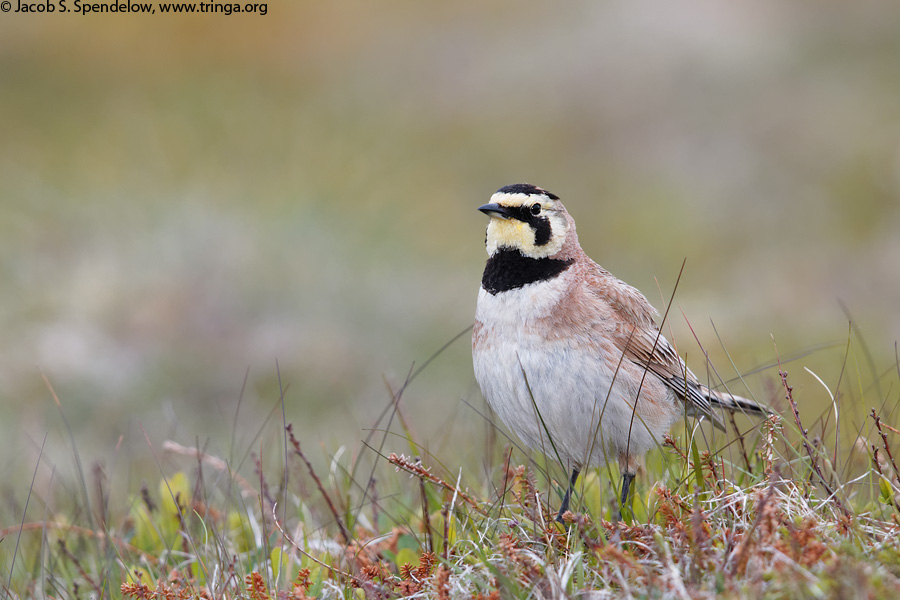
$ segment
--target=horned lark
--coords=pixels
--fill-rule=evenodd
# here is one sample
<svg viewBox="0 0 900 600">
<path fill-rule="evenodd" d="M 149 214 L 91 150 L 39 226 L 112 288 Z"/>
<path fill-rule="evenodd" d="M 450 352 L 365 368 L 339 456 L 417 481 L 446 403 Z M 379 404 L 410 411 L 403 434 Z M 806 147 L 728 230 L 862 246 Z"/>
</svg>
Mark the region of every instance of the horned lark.
<svg viewBox="0 0 900 600">
<path fill-rule="evenodd" d="M 573 472 L 557 519 L 567 510 L 571 492 L 582 468 L 616 459 L 623 475 L 621 502 L 625 506 L 638 461 L 681 415 L 704 416 L 724 430 L 717 408 L 766 414 L 767 410 L 754 401 L 703 387 L 655 325 L 656 311 L 638 290 L 618 279 L 588 257 L 579 245 L 574 221 L 556 195 L 528 183 L 501 187 L 479 210 L 490 217 L 486 234 L 487 261 L 479 291 L 473 335 L 474 371 L 484 397 L 506 425 L 530 447 L 559 459 Z"/>
</svg>

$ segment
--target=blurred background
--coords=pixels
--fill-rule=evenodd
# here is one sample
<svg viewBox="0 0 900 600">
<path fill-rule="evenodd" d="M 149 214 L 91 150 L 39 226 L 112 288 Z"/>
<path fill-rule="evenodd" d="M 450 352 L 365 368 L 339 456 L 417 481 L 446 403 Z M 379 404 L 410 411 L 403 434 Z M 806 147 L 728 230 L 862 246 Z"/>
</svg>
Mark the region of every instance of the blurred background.
<svg viewBox="0 0 900 600">
<path fill-rule="evenodd" d="M 896 346 L 900 330 L 900 3 L 739 1 L 519 3 L 460 0 L 450 3 L 392 2 L 271 2 L 266 15 L 0 15 L 0 426 L 1 478 L 31 474 L 46 434 L 46 464 L 71 472 L 72 443 L 43 376 L 52 384 L 83 460 L 129 465 L 150 458 L 149 445 L 171 439 L 221 454 L 266 443 L 254 437 L 274 407 L 280 424 L 279 377 L 285 389 L 285 417 L 311 446 L 356 448 L 410 371 L 471 323 L 483 264 L 485 216 L 474 210 L 502 185 L 527 181 L 559 194 L 575 218 L 587 253 L 664 309 L 686 260 L 666 329 L 698 375 L 707 373 L 699 341 L 726 380 L 789 356 L 805 355 L 787 366 L 803 410 L 814 418 L 829 406 L 827 393 L 803 367 L 811 369 L 833 390 L 839 379 L 872 382 L 855 386 L 861 413 L 897 395 Z M 484 407 L 472 373 L 468 336 L 464 336 L 425 369 L 403 395 L 403 409 L 419 440 L 461 462 L 477 458 L 484 422 L 465 402 Z M 732 388 L 765 401 L 780 395 L 772 367 Z"/>
</svg>

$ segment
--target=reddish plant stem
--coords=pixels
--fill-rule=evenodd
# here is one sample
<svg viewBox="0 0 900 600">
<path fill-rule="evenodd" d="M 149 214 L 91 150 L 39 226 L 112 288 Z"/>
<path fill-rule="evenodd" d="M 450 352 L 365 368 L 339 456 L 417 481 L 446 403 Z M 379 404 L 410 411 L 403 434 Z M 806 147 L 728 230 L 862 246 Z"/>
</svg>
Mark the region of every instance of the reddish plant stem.
<svg viewBox="0 0 900 600">
<path fill-rule="evenodd" d="M 882 439 L 884 449 L 888 457 L 893 470 L 896 481 L 900 484 L 900 471 L 898 468 L 889 446 L 887 438 L 887 435 L 882 428 L 882 423 L 880 417 L 873 408 L 870 413 L 870 416 L 874 419 L 876 427 Z"/>
<path fill-rule="evenodd" d="M 331 499 L 309 461 L 305 456 L 301 449 L 299 441 L 295 438 L 292 428 L 292 424 L 287 424 L 286 429 L 289 436 L 290 442 L 294 448 L 295 453 L 304 461 L 310 474 L 324 498 L 328 507 L 339 527 L 343 539 L 346 545 L 351 545 L 352 541 L 350 534 L 342 520 Z"/>
<path fill-rule="evenodd" d="M 802 443 L 811 461 L 812 467 L 819 479 L 821 484 L 830 497 L 834 499 L 836 505 L 846 517 L 852 516 L 848 510 L 839 499 L 822 473 L 816 454 L 810 445 L 808 435 L 808 431 L 803 427 L 796 402 L 793 398 L 792 392 L 793 388 L 787 382 L 787 372 L 779 369 L 779 374 L 781 378 L 783 386 L 786 391 L 786 398 L 790 405 L 797 425 L 802 437 Z"/>
</svg>

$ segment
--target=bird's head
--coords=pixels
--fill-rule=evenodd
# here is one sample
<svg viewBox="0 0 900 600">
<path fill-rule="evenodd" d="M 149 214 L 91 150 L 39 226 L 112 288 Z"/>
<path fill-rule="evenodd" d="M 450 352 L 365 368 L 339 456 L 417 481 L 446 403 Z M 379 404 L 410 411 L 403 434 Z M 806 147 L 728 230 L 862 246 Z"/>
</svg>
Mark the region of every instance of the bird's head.
<svg viewBox="0 0 900 600">
<path fill-rule="evenodd" d="M 488 254 L 492 255 L 500 249 L 518 250 L 524 256 L 536 259 L 551 257 L 559 253 L 574 225 L 565 208 L 555 194 L 529 184 L 515 184 L 502 187 L 491 198 L 491 202 L 477 208 L 490 217 L 486 234 L 486 247 Z"/>
</svg>

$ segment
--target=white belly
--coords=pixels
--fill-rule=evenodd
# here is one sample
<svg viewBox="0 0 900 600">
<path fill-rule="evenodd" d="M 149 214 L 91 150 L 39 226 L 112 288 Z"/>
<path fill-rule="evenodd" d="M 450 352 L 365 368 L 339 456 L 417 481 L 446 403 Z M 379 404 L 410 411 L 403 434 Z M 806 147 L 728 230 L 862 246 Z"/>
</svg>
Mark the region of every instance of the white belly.
<svg viewBox="0 0 900 600">
<path fill-rule="evenodd" d="M 640 417 L 633 418 L 632 410 L 641 380 L 623 370 L 616 371 L 619 356 L 604 356 L 588 337 L 577 340 L 558 336 L 548 337 L 529 325 L 556 304 L 565 284 L 561 276 L 554 285 L 544 281 L 538 295 L 534 284 L 493 296 L 481 289 L 476 317 L 482 324 L 482 343 L 473 349 L 474 371 L 484 396 L 506 425 L 530 447 L 555 459 L 557 454 L 567 467 L 604 463 L 625 453 L 640 456 L 653 446 L 670 424 L 665 422 L 644 423 Z"/>
</svg>

